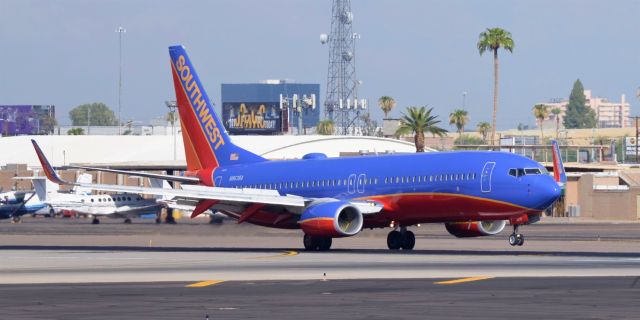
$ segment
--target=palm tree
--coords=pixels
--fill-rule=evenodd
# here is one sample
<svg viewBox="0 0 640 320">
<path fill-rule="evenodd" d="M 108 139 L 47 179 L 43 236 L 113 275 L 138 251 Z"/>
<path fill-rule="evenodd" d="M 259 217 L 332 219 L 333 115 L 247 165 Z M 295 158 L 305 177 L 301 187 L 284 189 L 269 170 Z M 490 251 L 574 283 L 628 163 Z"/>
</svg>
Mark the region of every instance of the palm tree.
<svg viewBox="0 0 640 320">
<path fill-rule="evenodd" d="M 479 134 L 480 133 L 482 136 L 482 140 L 483 138 L 484 143 L 486 143 L 487 136 L 490 129 L 491 129 L 491 125 L 487 122 L 481 122 L 477 124 L 477 129 Z"/>
<path fill-rule="evenodd" d="M 317 128 L 317 133 L 321 135 L 331 135 L 333 134 L 335 129 L 334 124 L 332 120 L 323 120 L 318 123 Z"/>
<path fill-rule="evenodd" d="M 426 106 L 418 107 L 412 106 L 407 108 L 407 114 L 403 113 L 400 121 L 400 125 L 396 132 L 397 137 L 398 136 L 411 133 L 414 133 L 414 140 L 416 147 L 416 152 L 424 152 L 425 141 L 424 132 L 428 132 L 435 136 L 442 136 L 446 134 L 447 130 L 441 128 L 435 125 L 440 122 L 440 120 L 436 120 L 437 116 L 431 115 L 433 108 L 426 109 Z"/>
<path fill-rule="evenodd" d="M 455 125 L 457 129 L 457 131 L 461 136 L 464 132 L 464 128 L 468 121 L 469 121 L 468 112 L 465 110 L 460 109 L 456 109 L 450 114 L 449 123 L 451 125 Z"/>
<path fill-rule="evenodd" d="M 491 144 L 494 145 L 495 140 L 496 120 L 498 97 L 498 83 L 499 75 L 498 71 L 499 69 L 498 50 L 501 48 L 512 52 L 514 48 L 514 42 L 510 32 L 500 28 L 489 28 L 480 34 L 477 45 L 480 55 L 489 50 L 493 51 L 494 61 L 494 87 L 493 110 L 491 133 Z"/>
<path fill-rule="evenodd" d="M 560 118 L 559 116 L 561 112 L 562 112 L 560 108 L 556 107 L 552 109 L 551 112 L 554 116 L 556 121 L 556 130 L 555 139 L 558 140 L 559 134 L 559 126 Z"/>
<path fill-rule="evenodd" d="M 395 107 L 396 103 L 394 99 L 392 97 L 388 96 L 383 96 L 379 98 L 378 103 L 384 113 L 384 118 L 386 119 L 387 117 L 389 112 Z"/>
<path fill-rule="evenodd" d="M 548 106 L 543 104 L 536 104 L 533 109 L 533 113 L 535 117 L 539 122 L 539 126 L 541 131 L 541 136 L 540 141 L 541 143 L 544 138 L 543 129 L 543 123 L 544 119 L 548 117 L 549 113 Z"/>
</svg>

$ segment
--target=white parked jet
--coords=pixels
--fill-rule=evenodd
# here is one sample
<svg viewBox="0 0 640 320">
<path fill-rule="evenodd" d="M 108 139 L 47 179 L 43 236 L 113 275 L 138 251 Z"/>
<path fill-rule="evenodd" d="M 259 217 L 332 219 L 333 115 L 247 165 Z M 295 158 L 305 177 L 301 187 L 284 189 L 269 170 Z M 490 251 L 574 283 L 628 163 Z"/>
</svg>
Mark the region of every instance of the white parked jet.
<svg viewBox="0 0 640 320">
<path fill-rule="evenodd" d="M 31 177 L 23 179 L 28 179 L 32 181 L 37 195 L 42 202 L 49 206 L 51 211 L 56 212 L 67 210 L 93 217 L 92 224 L 100 224 L 99 217 L 105 216 L 111 218 L 125 218 L 124 223 L 131 223 L 131 218 L 139 216 L 143 214 L 157 214 L 162 206 L 154 199 L 145 199 L 136 194 L 129 194 L 125 193 L 113 194 L 92 195 L 85 189 L 74 189 L 72 193 L 65 193 L 57 191 L 58 185 L 51 182 L 44 177 Z M 77 180 L 86 183 L 91 183 L 91 175 L 87 174 L 83 174 Z"/>
</svg>

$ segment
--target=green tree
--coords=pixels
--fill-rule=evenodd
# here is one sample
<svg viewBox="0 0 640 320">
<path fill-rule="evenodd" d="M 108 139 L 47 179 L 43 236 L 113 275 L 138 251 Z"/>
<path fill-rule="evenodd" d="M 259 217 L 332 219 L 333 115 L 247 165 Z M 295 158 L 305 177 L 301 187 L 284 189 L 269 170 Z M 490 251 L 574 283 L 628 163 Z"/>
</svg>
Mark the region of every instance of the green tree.
<svg viewBox="0 0 640 320">
<path fill-rule="evenodd" d="M 90 104 L 83 104 L 76 107 L 69 112 L 69 115 L 72 121 L 72 126 L 84 126 L 88 125 L 87 121 L 90 116 L 90 125 L 95 126 L 111 126 L 118 125 L 117 119 L 113 111 L 108 106 L 103 103 L 92 103 Z"/>
<path fill-rule="evenodd" d="M 551 110 L 552 115 L 553 114 L 556 121 L 556 126 L 555 139 L 558 140 L 559 134 L 559 129 L 560 113 L 562 112 L 561 109 L 556 107 Z"/>
<path fill-rule="evenodd" d="M 388 118 L 388 113 L 395 107 L 396 103 L 394 99 L 392 97 L 388 96 L 383 96 L 379 98 L 378 103 L 384 113 L 384 119 Z"/>
<path fill-rule="evenodd" d="M 67 132 L 68 135 L 84 135 L 84 129 L 82 128 L 71 128 L 73 129 L 69 129 Z"/>
<path fill-rule="evenodd" d="M 488 133 L 491 128 L 491 125 L 487 122 L 481 122 L 477 124 L 477 132 L 481 134 L 483 142 L 486 143 L 487 141 L 487 137 Z"/>
<path fill-rule="evenodd" d="M 450 115 L 449 120 L 449 124 L 451 125 L 455 125 L 457 129 L 457 131 L 460 135 L 464 133 L 464 128 L 468 121 L 469 121 L 468 112 L 465 110 L 459 109 L 455 109 Z"/>
<path fill-rule="evenodd" d="M 574 83 L 570 96 L 568 105 L 566 109 L 563 123 L 565 128 L 569 129 L 580 128 L 594 128 L 596 125 L 596 116 L 594 110 L 587 106 L 586 105 L 586 98 L 584 94 L 584 88 L 580 80 L 578 78 Z"/>
<path fill-rule="evenodd" d="M 548 117 L 549 113 L 548 106 L 543 104 L 538 104 L 533 107 L 533 113 L 536 119 L 538 120 L 540 129 L 541 131 L 541 136 L 540 141 L 541 143 L 544 138 L 543 127 L 543 123 L 544 119 Z"/>
<path fill-rule="evenodd" d="M 323 120 L 318 123 L 317 128 L 317 133 L 321 135 L 332 135 L 336 129 L 332 120 Z"/>
<path fill-rule="evenodd" d="M 498 105 L 499 79 L 499 66 L 498 51 L 501 47 L 510 52 L 512 52 L 515 46 L 510 32 L 500 28 L 489 28 L 480 34 L 477 45 L 480 55 L 487 51 L 492 51 L 494 59 L 494 86 L 493 109 L 491 132 L 491 145 L 495 144 L 496 118 Z"/>
<path fill-rule="evenodd" d="M 397 136 L 414 133 L 414 140 L 416 147 L 416 152 L 424 152 L 425 142 L 424 133 L 428 132 L 435 136 L 443 136 L 448 131 L 437 126 L 440 120 L 436 120 L 438 116 L 431 115 L 433 108 L 426 109 L 426 106 L 419 107 L 411 106 L 407 108 L 407 113 L 402 113 L 402 116 L 400 120 L 400 125 L 396 132 Z"/>
</svg>

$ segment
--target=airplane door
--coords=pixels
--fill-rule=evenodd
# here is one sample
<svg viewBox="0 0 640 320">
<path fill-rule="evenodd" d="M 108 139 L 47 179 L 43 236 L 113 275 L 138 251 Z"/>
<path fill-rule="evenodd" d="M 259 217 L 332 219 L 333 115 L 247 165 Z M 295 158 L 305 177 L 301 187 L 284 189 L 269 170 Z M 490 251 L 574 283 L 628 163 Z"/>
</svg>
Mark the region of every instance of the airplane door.
<svg viewBox="0 0 640 320">
<path fill-rule="evenodd" d="M 355 193 L 356 189 L 356 176 L 355 174 L 351 174 L 348 179 L 348 193 L 351 194 Z"/>
<path fill-rule="evenodd" d="M 361 174 L 358 176 L 357 185 L 357 192 L 360 193 L 364 193 L 365 186 L 366 176 L 365 174 Z"/>
<path fill-rule="evenodd" d="M 491 187 L 492 173 L 495 166 L 495 162 L 487 162 L 484 166 L 481 175 L 481 190 L 484 194 L 485 193 L 491 192 Z"/>
</svg>

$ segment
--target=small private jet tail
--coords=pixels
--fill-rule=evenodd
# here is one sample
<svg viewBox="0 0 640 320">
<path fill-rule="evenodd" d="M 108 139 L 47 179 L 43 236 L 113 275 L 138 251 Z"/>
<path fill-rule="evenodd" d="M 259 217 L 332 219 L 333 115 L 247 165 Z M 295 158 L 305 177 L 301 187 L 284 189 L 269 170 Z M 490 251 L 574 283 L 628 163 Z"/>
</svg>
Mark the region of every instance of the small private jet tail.
<svg viewBox="0 0 640 320">
<path fill-rule="evenodd" d="M 179 45 L 169 47 L 175 92 L 182 130 L 188 171 L 195 172 L 205 185 L 213 186 L 210 172 L 217 167 L 245 163 L 253 163 L 267 160 L 251 152 L 233 144 L 222 123 L 214 111 L 213 106 L 183 46 Z"/>
</svg>

